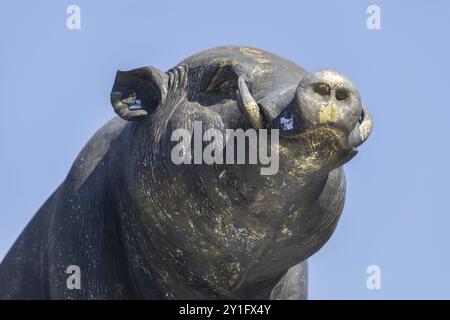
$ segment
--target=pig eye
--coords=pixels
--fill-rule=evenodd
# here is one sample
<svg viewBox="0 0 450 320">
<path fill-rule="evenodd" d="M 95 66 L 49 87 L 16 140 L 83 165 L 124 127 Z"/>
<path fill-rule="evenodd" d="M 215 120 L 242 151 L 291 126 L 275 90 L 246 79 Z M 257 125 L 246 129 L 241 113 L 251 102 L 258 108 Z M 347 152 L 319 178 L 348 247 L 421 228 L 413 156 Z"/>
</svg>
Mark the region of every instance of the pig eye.
<svg viewBox="0 0 450 320">
<path fill-rule="evenodd" d="M 322 96 L 329 96 L 331 92 L 331 89 L 329 85 L 325 83 L 316 83 L 313 88 L 314 92 Z"/>
<path fill-rule="evenodd" d="M 349 92 L 345 89 L 338 89 L 335 94 L 336 99 L 340 101 L 345 100 L 349 97 Z"/>
</svg>

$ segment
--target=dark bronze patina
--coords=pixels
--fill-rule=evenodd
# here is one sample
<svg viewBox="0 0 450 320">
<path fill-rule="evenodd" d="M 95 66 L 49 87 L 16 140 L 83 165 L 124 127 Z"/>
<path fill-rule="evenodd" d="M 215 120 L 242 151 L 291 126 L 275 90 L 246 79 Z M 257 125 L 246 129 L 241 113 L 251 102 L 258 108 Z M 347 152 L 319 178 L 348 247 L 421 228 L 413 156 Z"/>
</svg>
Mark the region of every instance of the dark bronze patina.
<svg viewBox="0 0 450 320">
<path fill-rule="evenodd" d="M 342 166 L 356 154 L 356 148 L 366 140 L 372 128 L 371 114 L 362 107 L 357 89 L 346 77 L 334 71 L 308 72 L 295 64 L 271 53 L 247 47 L 230 46 L 210 49 L 191 56 L 167 72 L 148 67 L 117 73 L 111 96 L 112 105 L 118 115 L 97 132 L 80 153 L 65 180 L 38 212 L 14 245 L 0 266 L 0 298 L 71 299 L 117 299 L 140 298 L 146 299 L 257 298 L 293 299 L 306 297 L 307 259 L 329 239 L 343 209 L 345 194 L 345 179 Z M 262 128 L 279 130 L 279 172 L 274 175 L 261 175 L 259 165 L 202 164 L 196 165 L 175 165 L 171 160 L 171 134 L 175 129 L 184 128 L 192 131 L 193 121 L 202 121 L 203 128 L 234 129 Z M 70 265 L 78 265 L 81 271 L 81 289 L 68 289 L 65 270 Z"/>
</svg>

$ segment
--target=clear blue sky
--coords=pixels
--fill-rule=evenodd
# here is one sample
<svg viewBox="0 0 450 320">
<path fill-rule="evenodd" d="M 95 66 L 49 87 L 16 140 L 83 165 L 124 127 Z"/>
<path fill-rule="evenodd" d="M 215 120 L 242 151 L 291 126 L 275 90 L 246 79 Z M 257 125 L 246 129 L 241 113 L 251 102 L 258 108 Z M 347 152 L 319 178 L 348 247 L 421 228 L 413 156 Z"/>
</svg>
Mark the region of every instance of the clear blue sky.
<svg viewBox="0 0 450 320">
<path fill-rule="evenodd" d="M 310 297 L 314 299 L 329 298 L 377 299 L 382 298 L 450 298 L 450 216 L 449 201 L 450 81 L 450 2 L 446 1 L 254 1 L 113 1 L 10 1 L 0 4 L 0 259 L 5 254 L 26 224 L 55 188 L 62 182 L 78 152 L 97 129 L 114 115 L 109 103 L 109 95 L 116 71 L 151 65 L 166 70 L 190 54 L 210 47 L 227 44 L 247 45 L 275 52 L 310 70 L 333 68 L 347 75 L 358 86 L 364 103 L 373 113 L 375 124 L 373 135 L 360 149 L 359 155 L 346 166 L 348 189 L 347 200 L 342 218 L 332 238 L 310 261 Z M 66 9 L 71 3 L 81 6 L 81 30 L 70 31 L 66 27 Z M 381 7 L 381 30 L 368 30 L 366 26 L 366 9 L 372 3 Z M 366 286 L 366 267 L 373 264 L 381 267 L 381 290 L 368 290 Z"/>
</svg>

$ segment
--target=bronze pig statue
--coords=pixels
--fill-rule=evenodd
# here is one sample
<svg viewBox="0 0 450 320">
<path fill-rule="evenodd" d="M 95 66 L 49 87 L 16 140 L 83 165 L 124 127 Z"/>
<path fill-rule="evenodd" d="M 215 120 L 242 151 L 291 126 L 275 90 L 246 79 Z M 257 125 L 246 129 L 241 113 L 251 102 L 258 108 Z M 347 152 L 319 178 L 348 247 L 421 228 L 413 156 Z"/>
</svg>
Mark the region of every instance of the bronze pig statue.
<svg viewBox="0 0 450 320">
<path fill-rule="evenodd" d="M 307 259 L 324 245 L 333 232 L 343 209 L 345 194 L 345 179 L 342 166 L 357 153 L 356 148 L 368 138 L 372 129 L 372 116 L 362 105 L 357 89 L 345 76 L 330 70 L 308 72 L 295 64 L 269 52 L 246 47 L 228 46 L 210 49 L 193 55 L 165 73 L 150 66 L 116 74 L 110 102 L 118 116 L 107 123 L 93 136 L 76 159 L 66 179 L 44 204 L 20 236 L 0 266 L 0 299 L 298 299 L 306 297 Z M 196 161 L 173 163 L 174 147 L 179 146 L 173 139 L 173 132 L 182 129 L 194 136 L 196 123 L 201 123 L 201 133 L 214 129 L 224 133 L 229 129 L 270 133 L 271 156 L 277 155 L 277 166 L 273 172 L 262 172 L 268 163 L 244 161 L 232 163 L 218 160 L 211 165 Z M 183 160 L 192 150 L 179 148 Z M 245 151 L 255 150 L 255 146 L 247 144 Z M 73 279 L 72 269 L 80 278 Z"/>
</svg>

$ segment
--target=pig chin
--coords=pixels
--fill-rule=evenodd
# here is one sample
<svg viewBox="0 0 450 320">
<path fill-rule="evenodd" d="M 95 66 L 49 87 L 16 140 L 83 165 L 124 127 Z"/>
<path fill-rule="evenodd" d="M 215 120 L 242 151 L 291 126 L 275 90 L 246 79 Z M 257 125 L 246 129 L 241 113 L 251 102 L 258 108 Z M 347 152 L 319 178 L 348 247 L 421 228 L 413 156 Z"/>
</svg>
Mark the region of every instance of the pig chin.
<svg viewBox="0 0 450 320">
<path fill-rule="evenodd" d="M 299 135 L 294 139 L 290 138 L 280 140 L 280 170 L 285 172 L 288 176 L 303 176 L 309 174 L 314 174 L 318 172 L 322 172 L 326 173 L 342 165 L 350 160 L 358 153 L 355 147 L 349 147 L 348 142 L 349 137 L 340 130 L 329 126 L 323 126 L 309 130 Z"/>
</svg>

